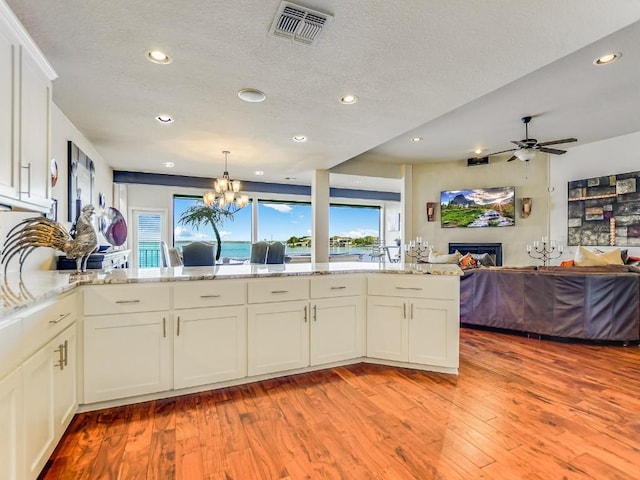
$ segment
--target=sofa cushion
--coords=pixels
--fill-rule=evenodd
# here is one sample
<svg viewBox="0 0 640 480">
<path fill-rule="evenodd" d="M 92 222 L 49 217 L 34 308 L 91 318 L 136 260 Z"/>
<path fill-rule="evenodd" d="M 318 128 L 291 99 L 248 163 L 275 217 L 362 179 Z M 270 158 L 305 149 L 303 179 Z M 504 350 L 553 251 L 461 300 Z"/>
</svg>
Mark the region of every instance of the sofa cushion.
<svg viewBox="0 0 640 480">
<path fill-rule="evenodd" d="M 435 264 L 458 264 L 459 259 L 463 256 L 461 253 L 457 251 L 451 254 L 446 254 L 439 252 L 435 250 L 431 250 L 429 253 L 428 262 Z"/>
<path fill-rule="evenodd" d="M 591 266 L 614 265 L 622 265 L 623 263 L 620 248 L 614 249 L 608 252 L 599 253 L 592 252 L 579 245 L 574 258 L 574 262 L 576 266 Z"/>
<path fill-rule="evenodd" d="M 480 265 L 485 266 L 496 266 L 496 264 L 492 256 L 488 253 L 484 253 L 480 254 L 475 254 L 473 255 L 474 257 Z"/>
<path fill-rule="evenodd" d="M 459 259 L 459 264 L 461 268 L 466 269 L 472 268 L 476 268 L 479 266 L 477 261 L 470 252 L 463 256 Z"/>
</svg>

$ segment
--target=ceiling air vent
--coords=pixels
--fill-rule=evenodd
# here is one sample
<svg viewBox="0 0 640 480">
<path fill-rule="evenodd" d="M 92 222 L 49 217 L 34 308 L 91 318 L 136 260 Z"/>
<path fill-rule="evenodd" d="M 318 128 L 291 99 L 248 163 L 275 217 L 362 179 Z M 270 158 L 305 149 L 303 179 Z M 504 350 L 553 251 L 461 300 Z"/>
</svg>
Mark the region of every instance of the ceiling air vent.
<svg viewBox="0 0 640 480">
<path fill-rule="evenodd" d="M 270 30 L 275 35 L 291 39 L 295 41 L 310 45 L 315 44 L 322 32 L 324 27 L 328 24 L 333 17 L 330 15 L 284 1 L 280 5 Z"/>
</svg>

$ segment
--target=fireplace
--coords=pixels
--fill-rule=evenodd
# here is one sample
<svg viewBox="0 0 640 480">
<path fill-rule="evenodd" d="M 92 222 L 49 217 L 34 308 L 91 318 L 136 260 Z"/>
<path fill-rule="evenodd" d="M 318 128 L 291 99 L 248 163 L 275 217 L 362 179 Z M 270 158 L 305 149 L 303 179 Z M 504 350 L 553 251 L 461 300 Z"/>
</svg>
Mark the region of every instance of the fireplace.
<svg viewBox="0 0 640 480">
<path fill-rule="evenodd" d="M 449 243 L 449 253 L 453 253 L 457 250 L 464 255 L 465 253 L 478 254 L 487 253 L 493 257 L 494 261 L 497 266 L 502 266 L 502 243 Z"/>
</svg>

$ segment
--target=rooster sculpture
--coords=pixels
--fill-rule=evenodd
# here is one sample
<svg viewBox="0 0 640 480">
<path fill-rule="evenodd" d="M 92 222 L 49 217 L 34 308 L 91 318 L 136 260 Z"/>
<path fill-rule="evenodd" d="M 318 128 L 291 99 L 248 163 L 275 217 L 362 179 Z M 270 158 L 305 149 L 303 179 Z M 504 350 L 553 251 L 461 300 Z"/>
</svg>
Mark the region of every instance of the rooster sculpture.
<svg viewBox="0 0 640 480">
<path fill-rule="evenodd" d="M 92 219 L 94 212 L 94 206 L 88 205 L 83 207 L 75 225 L 75 235 L 72 236 L 58 223 L 43 217 L 36 217 L 25 219 L 8 232 L 4 248 L 2 252 L 2 260 L 5 276 L 9 262 L 17 255 L 20 263 L 20 273 L 27 257 L 36 247 L 49 247 L 65 253 L 68 257 L 76 260 L 77 272 L 85 272 L 87 261 L 91 253 L 95 251 L 98 244 L 97 235 L 92 223 Z"/>
</svg>

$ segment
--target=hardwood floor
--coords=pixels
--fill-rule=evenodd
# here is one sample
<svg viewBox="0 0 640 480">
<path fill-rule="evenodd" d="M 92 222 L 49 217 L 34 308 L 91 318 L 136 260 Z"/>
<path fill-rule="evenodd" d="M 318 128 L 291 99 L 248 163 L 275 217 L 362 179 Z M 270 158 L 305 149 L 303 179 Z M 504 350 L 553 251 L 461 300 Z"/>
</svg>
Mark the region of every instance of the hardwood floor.
<svg viewBox="0 0 640 480">
<path fill-rule="evenodd" d="M 462 328 L 460 375 L 454 376 L 363 364 L 333 369 L 193 395 L 77 415 L 52 458 L 43 479 L 234 479 L 510 479 L 544 480 L 559 479 L 636 479 L 640 464 L 640 348 L 566 344 Z"/>
</svg>

